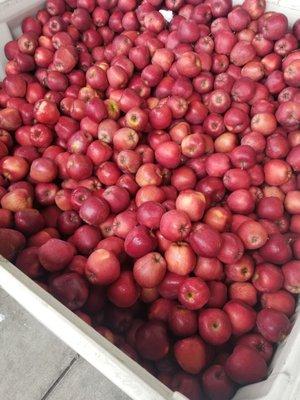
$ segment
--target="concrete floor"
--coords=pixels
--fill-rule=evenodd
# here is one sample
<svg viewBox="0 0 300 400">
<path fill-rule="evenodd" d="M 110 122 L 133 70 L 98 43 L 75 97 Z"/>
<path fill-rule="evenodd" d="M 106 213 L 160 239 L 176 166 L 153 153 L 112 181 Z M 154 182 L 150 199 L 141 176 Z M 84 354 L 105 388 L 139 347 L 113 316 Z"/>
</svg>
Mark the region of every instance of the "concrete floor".
<svg viewBox="0 0 300 400">
<path fill-rule="evenodd" d="M 129 400 L 129 398 L 88 363 L 46 329 L 0 288 L 0 400 L 101 400 Z"/>
</svg>

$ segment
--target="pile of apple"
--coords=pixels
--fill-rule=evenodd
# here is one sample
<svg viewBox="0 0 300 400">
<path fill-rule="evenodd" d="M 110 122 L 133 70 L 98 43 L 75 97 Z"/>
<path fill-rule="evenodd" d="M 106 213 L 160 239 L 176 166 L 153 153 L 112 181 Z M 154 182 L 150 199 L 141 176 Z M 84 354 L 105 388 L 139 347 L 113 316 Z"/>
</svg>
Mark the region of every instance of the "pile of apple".
<svg viewBox="0 0 300 400">
<path fill-rule="evenodd" d="M 0 88 L 0 253 L 109 340 L 146 368 L 168 386 L 192 399 L 228 400 L 240 386 L 266 379 L 274 348 L 289 334 L 300 281 L 300 19 L 289 29 L 286 16 L 277 12 L 265 12 L 265 0 L 247 0 L 235 8 L 229 0 L 47 0 L 44 9 L 23 20 L 21 36 L 6 44 L 6 76 Z M 167 22 L 160 10 L 166 10 L 174 16 Z"/>
</svg>

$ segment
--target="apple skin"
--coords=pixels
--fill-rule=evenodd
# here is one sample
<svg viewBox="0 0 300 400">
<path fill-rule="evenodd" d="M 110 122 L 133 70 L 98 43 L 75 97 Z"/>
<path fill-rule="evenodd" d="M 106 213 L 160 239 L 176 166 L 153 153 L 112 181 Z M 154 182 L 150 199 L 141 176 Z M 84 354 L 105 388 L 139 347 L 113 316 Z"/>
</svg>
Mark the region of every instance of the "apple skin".
<svg viewBox="0 0 300 400">
<path fill-rule="evenodd" d="M 262 357 L 264 358 L 267 363 L 271 360 L 273 353 L 274 350 L 272 344 L 265 339 L 261 334 L 257 333 L 248 333 L 250 334 L 243 335 L 237 342 L 237 344 L 241 344 L 246 345 L 252 347 L 259 352 Z"/>
<path fill-rule="evenodd" d="M 200 385 L 199 380 L 197 376 L 193 376 L 189 374 L 182 372 L 178 372 L 173 378 L 171 382 L 171 389 L 174 391 L 180 392 L 181 393 L 191 400 L 198 400 L 204 398 L 201 396 L 203 396 Z"/>
<path fill-rule="evenodd" d="M 154 320 L 146 322 L 140 326 L 137 330 L 135 338 L 136 338 L 136 347 L 139 353 L 145 358 L 149 360 L 156 361 L 160 360 L 168 354 L 169 350 L 169 342 L 167 334 L 166 328 L 163 322 Z"/>
<path fill-rule="evenodd" d="M 288 318 L 285 314 L 279 311 L 271 309 L 262 309 L 257 315 L 257 320 L 256 322 L 258 330 L 267 340 L 273 343 L 276 343 L 284 340 L 289 333 L 291 329 L 291 323 Z"/>
<path fill-rule="evenodd" d="M 138 107 L 134 107 L 126 113 L 125 118 L 125 122 L 127 126 L 128 127 L 137 131 L 142 131 L 147 127 L 148 121 L 148 115 L 145 110 L 142 110 L 142 109 Z"/>
<path fill-rule="evenodd" d="M 210 292 L 208 287 L 204 281 L 197 277 L 187 277 L 182 283 L 179 288 L 178 297 L 179 302 L 183 305 L 190 310 L 196 310 L 202 308 L 208 301 L 210 296 Z"/>
<path fill-rule="evenodd" d="M 202 338 L 208 343 L 216 346 L 221 345 L 227 342 L 231 336 L 232 332 L 231 322 L 229 318 L 225 312 L 219 309 L 215 308 L 207 308 L 199 313 L 198 321 L 199 333 Z"/>
<path fill-rule="evenodd" d="M 11 261 L 15 258 L 18 253 L 24 248 L 26 242 L 23 234 L 19 232 L 12 229 L 6 228 L 0 228 L 0 254 L 7 259 Z"/>
<path fill-rule="evenodd" d="M 227 400 L 231 399 L 235 392 L 235 385 L 227 375 L 222 365 L 215 364 L 209 367 L 204 373 L 202 377 L 202 382 L 203 388 L 205 392 L 211 400 Z"/>
<path fill-rule="evenodd" d="M 243 385 L 258 382 L 266 378 L 267 374 L 267 365 L 263 357 L 254 349 L 248 346 L 242 345 L 237 345 L 234 349 L 233 353 L 227 358 L 225 365 L 225 371 L 230 378 L 235 382 Z"/>
<path fill-rule="evenodd" d="M 195 311 L 188 310 L 184 307 L 175 303 L 171 308 L 169 312 L 168 318 L 169 328 L 173 334 L 180 337 L 184 337 L 193 335 L 197 332 L 198 326 L 197 319 L 197 315 Z"/>
<path fill-rule="evenodd" d="M 205 344 L 200 337 L 195 336 L 180 340 L 174 344 L 174 354 L 177 361 L 183 370 L 191 374 L 197 374 L 205 367 L 206 363 L 206 348 Z"/>
<path fill-rule="evenodd" d="M 232 328 L 232 333 L 235 335 L 241 335 L 248 332 L 255 326 L 256 318 L 256 313 L 252 307 L 243 302 L 239 300 L 231 300 L 226 303 L 223 309 L 227 314 L 231 322 Z"/>
</svg>

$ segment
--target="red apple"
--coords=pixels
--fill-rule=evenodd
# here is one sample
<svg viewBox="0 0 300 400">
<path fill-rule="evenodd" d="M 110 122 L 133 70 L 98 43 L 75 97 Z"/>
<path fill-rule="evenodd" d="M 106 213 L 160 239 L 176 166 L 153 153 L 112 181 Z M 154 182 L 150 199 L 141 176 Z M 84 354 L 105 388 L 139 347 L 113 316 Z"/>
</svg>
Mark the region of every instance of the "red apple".
<svg viewBox="0 0 300 400">
<path fill-rule="evenodd" d="M 196 277 L 188 277 L 180 284 L 178 295 L 178 299 L 182 305 L 184 305 L 187 309 L 191 310 L 195 310 L 200 309 L 208 302 L 210 296 L 210 292 L 208 286 L 200 278 Z"/>
<path fill-rule="evenodd" d="M 206 351 L 206 347 L 203 341 L 197 336 L 192 336 L 194 337 L 185 338 L 176 342 L 174 346 L 174 354 L 177 361 L 181 368 L 186 372 L 193 374 L 198 374 L 205 367 L 207 360 Z"/>
<path fill-rule="evenodd" d="M 114 253 L 110 251 L 103 249 L 96 250 L 88 257 L 86 265 L 85 272 L 86 276 L 91 283 L 95 285 L 108 285 L 117 280 L 120 274 L 120 263 L 118 259 Z"/>
<path fill-rule="evenodd" d="M 203 388 L 209 399 L 214 400 L 227 400 L 231 399 L 235 392 L 235 385 L 227 375 L 223 366 L 215 364 L 209 367 L 204 373 L 202 377 Z"/>
<path fill-rule="evenodd" d="M 260 381 L 264 379 L 267 375 L 267 366 L 265 361 L 263 357 L 254 349 L 248 346 L 242 345 L 237 345 L 234 349 L 233 354 L 230 355 L 226 361 L 225 366 L 225 371 L 232 380 L 237 383 L 243 385 Z"/>
<path fill-rule="evenodd" d="M 231 300 L 226 303 L 223 309 L 227 314 L 230 320 L 232 327 L 232 333 L 235 335 L 240 335 L 248 332 L 255 326 L 256 318 L 256 313 L 253 308 L 239 300 Z"/>
<path fill-rule="evenodd" d="M 137 330 L 136 335 L 136 347 L 139 353 L 145 358 L 149 360 L 157 361 L 161 359 L 167 355 L 169 351 L 169 342 L 168 338 L 167 331 L 164 324 L 159 321 L 151 321 L 143 323 Z"/>
<path fill-rule="evenodd" d="M 279 311 L 271 309 L 262 309 L 257 315 L 257 326 L 258 330 L 265 338 L 271 342 L 279 342 L 285 339 L 289 333 L 291 329 L 291 324 L 287 316 L 283 313 Z"/>
<path fill-rule="evenodd" d="M 208 308 L 199 312 L 198 323 L 199 333 L 202 338 L 208 343 L 216 346 L 221 345 L 227 342 L 230 337 L 232 332 L 231 323 L 229 318 L 225 312 L 219 309 L 215 308 Z"/>
<path fill-rule="evenodd" d="M 197 331 L 197 315 L 195 311 L 188 310 L 182 306 L 177 304 L 177 305 L 173 304 L 169 311 L 168 318 L 169 328 L 173 334 L 177 336 L 184 337 L 194 335 Z"/>
<path fill-rule="evenodd" d="M 165 258 L 167 265 L 169 271 L 179 275 L 185 276 L 192 272 L 195 267 L 196 263 L 196 256 L 189 244 L 185 242 L 177 242 L 175 243 L 171 243 L 167 249 L 165 253 Z"/>
<path fill-rule="evenodd" d="M 159 285 L 163 279 L 165 275 L 166 271 L 166 261 L 160 254 L 156 252 L 152 252 L 140 258 L 134 263 L 133 272 L 134 277 L 137 282 L 141 287 L 146 288 L 153 288 Z"/>
</svg>

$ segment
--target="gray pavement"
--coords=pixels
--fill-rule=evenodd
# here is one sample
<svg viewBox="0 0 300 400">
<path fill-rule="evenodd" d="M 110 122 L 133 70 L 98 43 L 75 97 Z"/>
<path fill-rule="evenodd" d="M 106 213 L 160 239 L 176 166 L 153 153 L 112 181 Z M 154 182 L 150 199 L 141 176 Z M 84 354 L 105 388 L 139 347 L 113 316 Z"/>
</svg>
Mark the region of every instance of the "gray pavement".
<svg viewBox="0 0 300 400">
<path fill-rule="evenodd" d="M 0 288 L 0 400 L 111 400 L 129 400 L 129 398 L 94 368 L 57 338 L 37 321 L 17 303 Z"/>
</svg>

